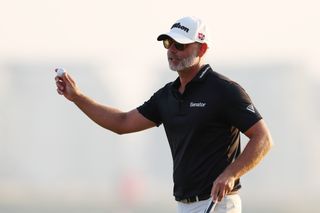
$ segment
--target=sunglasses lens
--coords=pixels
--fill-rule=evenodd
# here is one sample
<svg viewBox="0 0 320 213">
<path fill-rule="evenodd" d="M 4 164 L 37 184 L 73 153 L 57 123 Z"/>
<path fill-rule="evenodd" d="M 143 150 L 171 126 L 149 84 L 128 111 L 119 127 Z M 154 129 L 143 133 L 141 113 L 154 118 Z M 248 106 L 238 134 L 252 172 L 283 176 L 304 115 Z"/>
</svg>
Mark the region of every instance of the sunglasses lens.
<svg viewBox="0 0 320 213">
<path fill-rule="evenodd" d="M 182 51 L 184 50 L 186 45 L 178 43 L 174 43 L 176 49 Z"/>
<path fill-rule="evenodd" d="M 173 42 L 172 40 L 166 39 L 164 41 L 163 39 L 163 44 L 166 49 L 169 49 Z"/>
<path fill-rule="evenodd" d="M 164 41 L 163 39 L 163 44 L 166 49 L 169 49 L 173 43 L 174 45 L 174 46 L 177 50 L 182 51 L 186 48 L 186 44 L 184 44 L 178 43 L 174 41 L 171 39 L 165 39 Z"/>
</svg>

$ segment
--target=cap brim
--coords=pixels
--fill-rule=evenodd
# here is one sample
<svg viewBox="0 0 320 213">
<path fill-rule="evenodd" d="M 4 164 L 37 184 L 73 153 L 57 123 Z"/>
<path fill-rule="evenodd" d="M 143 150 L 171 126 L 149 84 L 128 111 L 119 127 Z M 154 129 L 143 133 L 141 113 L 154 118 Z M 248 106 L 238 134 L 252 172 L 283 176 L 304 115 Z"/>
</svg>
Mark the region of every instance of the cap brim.
<svg viewBox="0 0 320 213">
<path fill-rule="evenodd" d="M 159 35 L 157 39 L 159 41 L 166 40 L 164 39 L 170 38 L 174 40 L 179 43 L 184 44 L 194 43 L 195 41 L 192 40 L 183 36 L 180 34 L 175 33 L 171 32 L 168 33 Z"/>
</svg>

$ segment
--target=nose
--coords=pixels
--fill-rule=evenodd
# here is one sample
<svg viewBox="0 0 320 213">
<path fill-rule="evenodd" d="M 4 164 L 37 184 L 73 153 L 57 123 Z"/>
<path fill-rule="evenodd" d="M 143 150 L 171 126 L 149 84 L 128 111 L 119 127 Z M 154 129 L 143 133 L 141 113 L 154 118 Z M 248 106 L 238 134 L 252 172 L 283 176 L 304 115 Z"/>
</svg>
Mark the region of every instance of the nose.
<svg viewBox="0 0 320 213">
<path fill-rule="evenodd" d="M 173 43 L 172 43 L 168 49 L 168 51 L 170 51 L 172 53 L 176 53 L 178 51 Z"/>
</svg>

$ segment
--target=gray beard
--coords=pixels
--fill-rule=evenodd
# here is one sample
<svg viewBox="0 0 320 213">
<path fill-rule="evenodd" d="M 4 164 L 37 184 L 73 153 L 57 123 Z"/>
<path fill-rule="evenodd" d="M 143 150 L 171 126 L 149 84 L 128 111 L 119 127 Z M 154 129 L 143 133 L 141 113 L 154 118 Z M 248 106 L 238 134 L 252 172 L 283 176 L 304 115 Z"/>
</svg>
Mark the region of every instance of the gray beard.
<svg viewBox="0 0 320 213">
<path fill-rule="evenodd" d="M 197 56 L 196 50 L 195 52 L 188 57 L 181 60 L 180 61 L 177 65 L 172 64 L 169 59 L 169 66 L 172 71 L 181 71 L 191 67 L 195 64 L 195 59 Z"/>
</svg>

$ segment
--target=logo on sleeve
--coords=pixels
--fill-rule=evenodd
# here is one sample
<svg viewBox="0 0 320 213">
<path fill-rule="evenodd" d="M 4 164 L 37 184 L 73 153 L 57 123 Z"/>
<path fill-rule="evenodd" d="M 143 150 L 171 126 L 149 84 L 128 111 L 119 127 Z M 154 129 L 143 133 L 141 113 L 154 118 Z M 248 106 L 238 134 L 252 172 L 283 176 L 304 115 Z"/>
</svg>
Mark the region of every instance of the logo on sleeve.
<svg viewBox="0 0 320 213">
<path fill-rule="evenodd" d="M 250 112 L 255 113 L 255 110 L 253 105 L 251 104 L 249 105 L 248 105 L 246 109 L 249 111 L 252 111 Z"/>
</svg>

